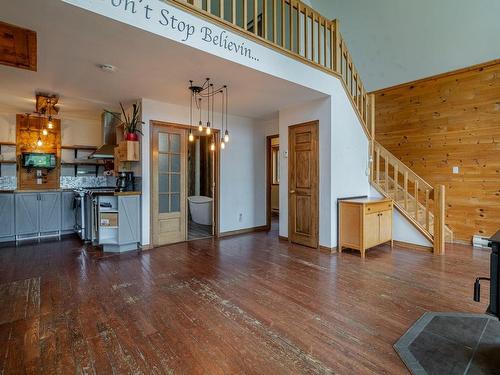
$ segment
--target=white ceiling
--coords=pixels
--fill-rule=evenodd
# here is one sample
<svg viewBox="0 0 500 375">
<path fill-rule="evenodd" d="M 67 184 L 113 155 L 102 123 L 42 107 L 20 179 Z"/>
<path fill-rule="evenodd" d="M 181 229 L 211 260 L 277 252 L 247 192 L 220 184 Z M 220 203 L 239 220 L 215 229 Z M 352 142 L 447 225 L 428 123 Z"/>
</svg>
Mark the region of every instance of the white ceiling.
<svg viewBox="0 0 500 375">
<path fill-rule="evenodd" d="M 311 0 L 311 5 L 329 19 L 339 18 L 341 31 L 353 56 L 353 60 L 367 89 L 375 90 L 500 58 L 500 0 L 494 0 L 354 0 Z"/>
<path fill-rule="evenodd" d="M 118 102 L 126 102 L 143 97 L 187 106 L 189 102 L 188 80 L 201 81 L 206 77 L 211 77 L 216 84 L 228 84 L 231 95 L 230 110 L 232 114 L 254 118 L 264 118 L 272 116 L 280 109 L 302 102 L 321 98 L 323 94 L 216 57 L 184 45 L 54 0 L 18 0 L 2 2 L 0 20 L 36 31 L 38 35 L 38 72 L 33 72 L 0 65 L 0 111 L 31 112 L 34 108 L 34 95 L 37 90 L 61 95 L 61 115 L 85 118 L 94 117 L 105 108 L 116 109 Z M 114 73 L 104 72 L 98 68 L 98 64 L 112 64 L 119 69 Z"/>
</svg>

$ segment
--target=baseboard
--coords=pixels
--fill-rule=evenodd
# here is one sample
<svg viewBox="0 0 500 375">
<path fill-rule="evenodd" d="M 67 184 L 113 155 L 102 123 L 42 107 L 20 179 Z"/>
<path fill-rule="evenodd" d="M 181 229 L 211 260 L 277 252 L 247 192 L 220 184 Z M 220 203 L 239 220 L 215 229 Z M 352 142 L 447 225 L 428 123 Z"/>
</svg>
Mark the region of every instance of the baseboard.
<svg viewBox="0 0 500 375">
<path fill-rule="evenodd" d="M 284 241 L 288 242 L 288 237 L 279 235 L 278 237 L 280 241 Z"/>
<path fill-rule="evenodd" d="M 414 250 L 424 251 L 429 252 L 433 252 L 433 248 L 434 247 L 415 244 L 410 243 L 401 241 L 394 240 L 394 245 L 402 248 Z"/>
<path fill-rule="evenodd" d="M 337 247 L 329 247 L 320 245 L 319 247 L 319 251 L 326 254 L 331 254 L 337 252 Z"/>
<path fill-rule="evenodd" d="M 242 229 L 238 230 L 223 232 L 220 233 L 218 237 L 222 238 L 244 234 L 256 232 L 266 231 L 268 230 L 268 226 L 266 225 L 262 225 L 264 226 L 260 226 Z"/>
<path fill-rule="evenodd" d="M 154 248 L 155 247 L 151 244 L 147 244 L 145 245 L 141 245 L 139 246 L 140 250 L 146 251 L 144 250 L 150 250 Z"/>
</svg>

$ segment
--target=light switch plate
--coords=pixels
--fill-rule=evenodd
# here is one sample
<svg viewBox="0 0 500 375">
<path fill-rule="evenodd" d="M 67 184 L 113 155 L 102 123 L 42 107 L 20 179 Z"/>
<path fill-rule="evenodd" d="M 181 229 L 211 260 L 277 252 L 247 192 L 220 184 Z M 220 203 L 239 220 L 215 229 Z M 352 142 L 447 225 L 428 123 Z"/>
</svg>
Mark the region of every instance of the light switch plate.
<svg viewBox="0 0 500 375">
<path fill-rule="evenodd" d="M 459 174 L 459 168 L 458 166 L 454 166 L 452 170 L 453 174 Z"/>
</svg>

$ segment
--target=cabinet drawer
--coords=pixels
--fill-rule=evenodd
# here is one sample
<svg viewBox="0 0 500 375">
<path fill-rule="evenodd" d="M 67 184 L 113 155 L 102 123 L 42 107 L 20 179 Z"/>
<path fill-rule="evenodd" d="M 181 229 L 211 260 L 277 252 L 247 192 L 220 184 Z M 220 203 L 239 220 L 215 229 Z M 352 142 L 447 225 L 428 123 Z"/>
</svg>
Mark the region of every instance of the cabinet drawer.
<svg viewBox="0 0 500 375">
<path fill-rule="evenodd" d="M 374 213 L 385 211 L 392 210 L 392 202 L 388 201 L 390 202 L 381 202 L 373 203 L 365 205 L 365 214 L 369 214 Z"/>
</svg>

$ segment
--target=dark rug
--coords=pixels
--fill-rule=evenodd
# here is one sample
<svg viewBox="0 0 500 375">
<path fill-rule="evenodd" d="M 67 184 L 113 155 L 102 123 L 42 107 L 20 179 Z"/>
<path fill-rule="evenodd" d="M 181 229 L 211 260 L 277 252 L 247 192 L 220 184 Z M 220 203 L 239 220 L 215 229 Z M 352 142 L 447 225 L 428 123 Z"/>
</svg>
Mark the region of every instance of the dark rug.
<svg viewBox="0 0 500 375">
<path fill-rule="evenodd" d="M 443 374 L 496 374 L 500 374 L 500 323 L 497 319 L 487 315 L 477 314 L 447 313 L 425 313 L 398 341 L 394 346 L 400 357 L 412 374 L 424 375 Z"/>
</svg>

